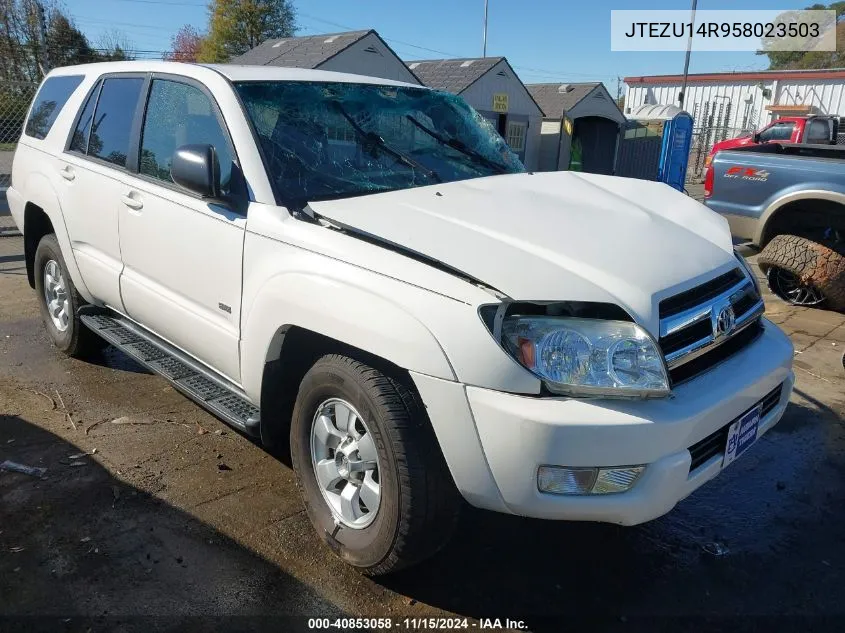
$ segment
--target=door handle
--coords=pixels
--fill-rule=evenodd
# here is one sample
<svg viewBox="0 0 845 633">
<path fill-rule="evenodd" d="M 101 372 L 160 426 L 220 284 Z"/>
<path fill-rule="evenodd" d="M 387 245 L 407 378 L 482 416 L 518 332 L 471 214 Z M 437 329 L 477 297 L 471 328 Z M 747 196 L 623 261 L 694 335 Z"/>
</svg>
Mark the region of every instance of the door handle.
<svg viewBox="0 0 845 633">
<path fill-rule="evenodd" d="M 133 196 L 137 195 L 134 191 L 127 194 L 122 195 L 121 199 L 124 204 L 131 209 L 135 210 L 139 210 L 143 208 L 143 201 Z"/>
<path fill-rule="evenodd" d="M 73 181 L 75 178 L 75 174 L 73 170 L 70 166 L 66 166 L 59 171 L 60 175 L 67 181 Z"/>
</svg>

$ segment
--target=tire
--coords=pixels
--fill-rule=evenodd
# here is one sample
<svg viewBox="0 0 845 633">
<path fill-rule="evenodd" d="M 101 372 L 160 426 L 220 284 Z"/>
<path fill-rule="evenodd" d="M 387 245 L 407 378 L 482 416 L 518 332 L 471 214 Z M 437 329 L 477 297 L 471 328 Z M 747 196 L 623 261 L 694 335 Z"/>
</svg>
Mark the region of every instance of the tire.
<svg viewBox="0 0 845 633">
<path fill-rule="evenodd" d="M 820 305 L 839 311 L 845 311 L 845 257 L 831 247 L 799 236 L 782 234 L 773 238 L 761 252 L 758 263 L 769 280 L 772 291 L 788 302 L 797 303 L 789 297 L 783 295 L 773 283 L 773 275 L 779 269 L 792 274 L 803 284 L 811 289 L 818 289 L 824 300 Z"/>
<path fill-rule="evenodd" d="M 77 310 L 86 303 L 75 288 L 69 274 L 57 240 L 54 234 L 48 234 L 41 239 L 37 247 L 34 259 L 34 269 L 35 285 L 42 319 L 48 334 L 54 346 L 67 355 L 80 358 L 89 356 L 99 351 L 104 345 L 103 341 L 81 323 Z M 45 293 L 45 270 L 52 261 L 56 267 L 52 270 L 58 270 L 64 290 L 62 294 L 66 299 L 66 327 L 62 331 L 52 318 Z"/>
<path fill-rule="evenodd" d="M 454 531 L 460 507 L 460 498 L 449 473 L 424 409 L 415 393 L 400 381 L 352 358 L 340 355 L 327 355 L 316 361 L 301 381 L 292 417 L 290 436 L 292 462 L 309 518 L 320 536 L 340 558 L 369 576 L 383 575 L 417 563 L 431 556 L 445 545 Z M 316 476 L 312 448 L 317 450 L 319 442 L 311 437 L 317 411 L 328 411 L 326 403 L 339 400 L 352 406 L 363 422 L 375 445 L 380 501 L 373 516 L 363 515 L 371 522 L 363 528 L 345 525 L 330 505 Z"/>
</svg>

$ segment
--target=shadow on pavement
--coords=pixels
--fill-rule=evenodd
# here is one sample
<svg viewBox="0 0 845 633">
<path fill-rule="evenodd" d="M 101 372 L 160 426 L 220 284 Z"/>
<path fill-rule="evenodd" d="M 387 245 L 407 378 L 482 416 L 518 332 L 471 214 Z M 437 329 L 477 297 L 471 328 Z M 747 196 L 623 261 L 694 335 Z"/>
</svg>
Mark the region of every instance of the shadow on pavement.
<svg viewBox="0 0 845 633">
<path fill-rule="evenodd" d="M 80 449 L 16 415 L 0 415 L 0 459 L 48 469 L 43 479 L 23 474 L 0 471 L 0 630 L 112 630 L 135 631 L 168 630 L 307 630 L 305 620 L 277 616 L 306 615 L 343 616 L 339 609 L 308 587 L 234 541 L 183 512 L 120 481 L 97 462 L 99 455 L 77 457 Z"/>
<path fill-rule="evenodd" d="M 383 580 L 389 588 L 441 608 L 477 618 L 496 617 L 522 618 L 536 631 L 581 630 L 639 630 L 635 622 L 650 630 L 704 630 L 706 617 L 733 630 L 819 630 L 824 616 L 836 616 L 835 624 L 845 626 L 841 603 L 841 570 L 845 565 L 845 494 L 842 487 L 845 470 L 845 440 L 840 415 L 820 416 L 808 407 L 790 404 L 782 422 L 732 465 L 664 517 L 636 527 L 589 523 L 542 522 L 474 510 L 467 512 L 456 540 L 432 561 Z M 710 553 L 717 543 L 725 553 Z"/>
</svg>

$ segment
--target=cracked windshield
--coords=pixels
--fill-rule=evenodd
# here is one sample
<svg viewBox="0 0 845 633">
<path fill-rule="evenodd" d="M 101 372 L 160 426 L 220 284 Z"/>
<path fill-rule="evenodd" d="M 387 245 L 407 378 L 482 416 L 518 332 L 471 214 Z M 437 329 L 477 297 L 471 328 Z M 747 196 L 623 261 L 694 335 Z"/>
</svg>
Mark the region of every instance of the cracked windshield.
<svg viewBox="0 0 845 633">
<path fill-rule="evenodd" d="M 501 174 L 524 172 L 524 166 L 488 122 L 456 96 L 418 88 L 338 83 L 294 82 L 244 82 L 236 86 L 258 135 L 269 172 L 281 201 L 291 208 L 302 208 L 310 201 L 347 197 Z"/>
</svg>

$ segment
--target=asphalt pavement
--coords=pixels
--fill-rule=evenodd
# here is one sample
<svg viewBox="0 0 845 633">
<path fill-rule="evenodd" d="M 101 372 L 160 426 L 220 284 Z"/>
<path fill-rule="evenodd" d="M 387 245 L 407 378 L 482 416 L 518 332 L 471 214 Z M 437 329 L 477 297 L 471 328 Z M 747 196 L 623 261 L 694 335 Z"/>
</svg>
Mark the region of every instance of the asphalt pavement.
<svg viewBox="0 0 845 633">
<path fill-rule="evenodd" d="M 470 618 L 470 629 L 494 617 L 520 619 L 532 631 L 844 630 L 845 508 L 845 376 L 840 359 L 845 345 L 845 316 L 819 310 L 793 308 L 768 295 L 768 316 L 783 326 L 795 342 L 797 386 L 784 420 L 719 477 L 698 491 L 665 517 L 637 527 L 535 521 L 466 509 L 455 541 L 432 561 L 391 577 L 374 580 L 363 577 L 334 558 L 312 531 L 284 457 L 270 454 L 208 414 L 113 348 L 89 362 L 64 358 L 52 348 L 41 325 L 35 294 L 27 285 L 21 237 L 0 237 L 0 459 L 47 469 L 43 478 L 0 471 L 0 630 L 293 630 L 307 623 L 290 616 L 420 617 L 454 615 Z"/>
</svg>

